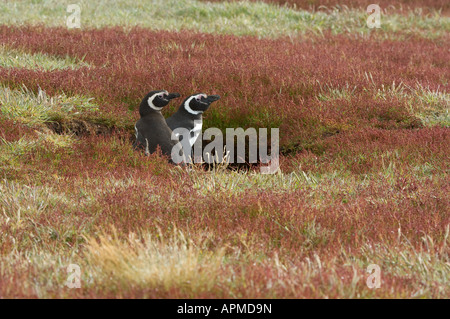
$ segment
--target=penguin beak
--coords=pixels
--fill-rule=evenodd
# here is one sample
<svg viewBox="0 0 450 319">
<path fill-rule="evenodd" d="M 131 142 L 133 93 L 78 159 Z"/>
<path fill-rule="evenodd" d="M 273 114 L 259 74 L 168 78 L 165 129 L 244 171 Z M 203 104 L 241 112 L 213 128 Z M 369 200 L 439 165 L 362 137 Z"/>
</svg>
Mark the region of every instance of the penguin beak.
<svg viewBox="0 0 450 319">
<path fill-rule="evenodd" d="M 214 102 L 219 100 L 220 98 L 220 96 L 218 95 L 211 95 L 206 97 L 206 101 L 209 105 L 210 104 Z"/>
<path fill-rule="evenodd" d="M 169 95 L 168 93 L 167 99 L 170 100 L 177 98 L 179 98 L 181 95 L 178 93 L 170 93 Z"/>
<path fill-rule="evenodd" d="M 208 96 L 204 94 L 203 95 L 200 102 L 201 103 L 203 104 L 202 111 L 203 112 L 207 110 L 210 107 L 211 103 L 212 103 L 220 99 L 220 96 L 216 95 L 212 95 Z"/>
</svg>

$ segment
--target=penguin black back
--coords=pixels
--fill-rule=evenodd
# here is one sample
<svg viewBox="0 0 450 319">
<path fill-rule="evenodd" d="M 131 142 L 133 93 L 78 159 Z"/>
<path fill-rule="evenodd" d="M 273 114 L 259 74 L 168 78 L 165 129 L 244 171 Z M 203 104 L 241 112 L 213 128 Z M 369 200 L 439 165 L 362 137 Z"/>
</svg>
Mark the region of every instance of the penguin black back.
<svg viewBox="0 0 450 319">
<path fill-rule="evenodd" d="M 155 152 L 159 146 L 161 148 L 162 154 L 171 157 L 173 147 L 178 143 L 171 139 L 172 131 L 167 124 L 161 112 L 161 111 L 171 100 L 180 96 L 178 93 L 169 93 L 163 90 L 149 92 L 142 101 L 139 108 L 139 112 L 141 117 L 137 122 L 135 126 L 136 136 L 136 141 L 133 145 L 135 149 L 142 149 L 150 154 Z"/>
</svg>

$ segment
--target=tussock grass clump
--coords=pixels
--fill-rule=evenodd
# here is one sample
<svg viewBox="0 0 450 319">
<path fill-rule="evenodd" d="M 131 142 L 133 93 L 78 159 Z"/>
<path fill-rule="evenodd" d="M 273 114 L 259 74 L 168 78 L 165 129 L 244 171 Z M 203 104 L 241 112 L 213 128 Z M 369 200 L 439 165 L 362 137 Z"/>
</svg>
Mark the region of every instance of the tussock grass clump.
<svg viewBox="0 0 450 319">
<path fill-rule="evenodd" d="M 6 86 L 0 85 L 0 112 L 6 117 L 30 125 L 42 124 L 51 121 L 56 118 L 73 116 L 85 111 L 92 111 L 99 108 L 92 102 L 93 98 L 89 98 L 82 96 L 68 96 L 63 93 L 52 97 L 47 95 L 40 87 L 36 93 L 23 86 L 19 89 L 12 89 Z"/>
<path fill-rule="evenodd" d="M 450 94 L 439 90 L 440 89 L 432 90 L 428 88 L 419 87 L 414 93 L 415 93 L 411 98 L 409 103 L 411 111 L 427 126 L 442 125 L 440 126 L 450 127 L 450 117 L 449 113 L 450 107 Z"/>
<path fill-rule="evenodd" d="M 87 245 L 87 254 L 88 262 L 95 273 L 94 277 L 101 280 L 103 284 L 134 285 L 148 287 L 160 287 L 167 290 L 176 287 L 193 292 L 209 291 L 215 284 L 221 269 L 224 251 L 211 252 L 205 249 L 201 243 L 195 243 L 187 238 L 181 233 L 175 231 L 173 236 L 166 238 L 162 236 L 157 237 L 149 234 L 140 236 L 130 234 L 128 240 L 121 240 L 114 236 L 100 236 L 99 240 L 89 239 Z"/>
<path fill-rule="evenodd" d="M 364 88 L 364 91 L 373 93 L 375 99 L 387 100 L 394 97 L 404 100 L 407 103 L 410 113 L 414 115 L 420 119 L 425 126 L 433 126 L 438 125 L 448 127 L 450 123 L 449 113 L 450 105 L 450 94 L 441 89 L 439 85 L 436 89 L 432 89 L 428 86 L 421 85 L 418 81 L 415 85 L 408 85 L 401 82 L 397 84 L 394 80 L 391 85 L 385 85 L 383 84 L 378 88 L 370 72 L 366 77 L 369 83 L 368 87 Z M 348 87 L 346 91 L 345 88 L 338 96 L 349 96 L 354 92 L 348 93 Z M 332 89 L 329 93 L 335 93 Z"/>
</svg>

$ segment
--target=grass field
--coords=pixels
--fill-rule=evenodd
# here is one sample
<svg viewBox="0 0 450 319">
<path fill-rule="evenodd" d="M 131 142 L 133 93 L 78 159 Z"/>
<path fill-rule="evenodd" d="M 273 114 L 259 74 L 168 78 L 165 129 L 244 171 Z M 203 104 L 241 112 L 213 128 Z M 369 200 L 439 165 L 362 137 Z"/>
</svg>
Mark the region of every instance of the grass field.
<svg viewBox="0 0 450 319">
<path fill-rule="evenodd" d="M 365 1 L 171 1 L 81 1 L 81 29 L 68 29 L 65 23 L 69 1 L 0 1 L 0 208 L 0 298 L 448 298 L 450 294 L 449 134 L 450 20 L 447 0 L 382 1 L 381 29 L 368 29 Z M 198 91 L 222 96 L 205 114 L 204 128 L 280 128 L 281 170 L 275 175 L 260 175 L 259 169 L 233 170 L 220 165 L 211 171 L 174 167 L 157 155 L 144 156 L 131 148 L 140 99 L 154 88 L 174 91 L 186 96 Z M 369 264 L 381 267 L 381 288 L 371 290 L 366 283 Z M 67 288 L 69 265 L 78 265 L 81 272 L 81 289 Z M 162 111 L 168 117 L 178 106 L 179 100 Z"/>
</svg>

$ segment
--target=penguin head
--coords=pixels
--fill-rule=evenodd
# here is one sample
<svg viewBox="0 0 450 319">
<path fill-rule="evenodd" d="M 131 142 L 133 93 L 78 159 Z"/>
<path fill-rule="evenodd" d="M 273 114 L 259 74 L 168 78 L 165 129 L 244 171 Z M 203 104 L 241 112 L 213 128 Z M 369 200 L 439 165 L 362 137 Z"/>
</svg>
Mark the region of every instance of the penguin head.
<svg viewBox="0 0 450 319">
<path fill-rule="evenodd" d="M 204 112 L 210 107 L 211 103 L 212 103 L 220 99 L 220 96 L 216 95 L 208 95 L 201 93 L 200 94 L 196 94 L 189 97 L 185 100 L 182 106 L 189 113 L 193 115 L 198 115 Z"/>
<path fill-rule="evenodd" d="M 180 97 L 180 94 L 176 93 L 170 93 L 164 90 L 160 90 L 158 91 L 154 91 L 150 92 L 145 96 L 140 105 L 139 112 L 141 117 L 146 115 L 152 112 L 158 112 L 162 110 L 162 108 L 169 104 L 170 100 Z"/>
</svg>

